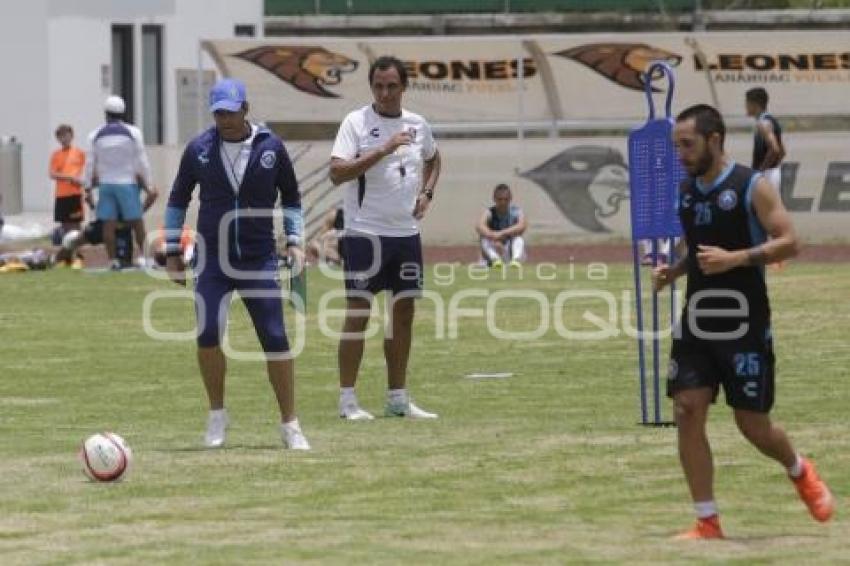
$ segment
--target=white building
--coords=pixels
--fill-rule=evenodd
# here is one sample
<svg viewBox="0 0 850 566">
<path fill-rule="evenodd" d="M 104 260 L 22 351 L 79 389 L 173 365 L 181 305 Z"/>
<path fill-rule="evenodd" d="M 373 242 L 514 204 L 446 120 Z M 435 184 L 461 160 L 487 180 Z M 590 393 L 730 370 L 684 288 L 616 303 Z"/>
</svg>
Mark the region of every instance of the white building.
<svg viewBox="0 0 850 566">
<path fill-rule="evenodd" d="M 57 147 L 53 133 L 58 124 L 67 123 L 74 127 L 76 144 L 83 146 L 87 133 L 103 121 L 102 102 L 111 92 L 122 95 L 127 103 L 130 120 L 142 129 L 147 144 L 178 144 L 183 130 L 197 130 L 198 119 L 186 106 L 185 90 L 178 85 L 177 76 L 197 76 L 198 67 L 211 70 L 215 67 L 206 55 L 200 56 L 199 43 L 204 39 L 263 36 L 263 0 L 28 0 L 24 2 L 3 2 L 0 6 L 0 71 L 4 84 L 0 92 L 0 135 L 14 135 L 23 144 L 23 206 L 25 211 L 44 211 L 52 209 L 53 187 L 47 175 L 49 155 Z"/>
</svg>

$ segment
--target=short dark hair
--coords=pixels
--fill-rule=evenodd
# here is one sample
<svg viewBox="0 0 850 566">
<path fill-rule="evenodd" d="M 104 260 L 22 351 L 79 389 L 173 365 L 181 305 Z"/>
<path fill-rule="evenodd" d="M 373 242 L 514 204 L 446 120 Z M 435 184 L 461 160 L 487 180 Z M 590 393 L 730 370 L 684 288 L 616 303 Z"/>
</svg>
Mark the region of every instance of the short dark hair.
<svg viewBox="0 0 850 566">
<path fill-rule="evenodd" d="M 407 70 L 403 62 L 397 58 L 393 56 L 384 55 L 379 57 L 371 64 L 368 76 L 370 87 L 373 81 L 373 77 L 376 70 L 386 70 L 393 67 L 398 71 L 402 86 L 407 87 L 408 83 L 408 75 Z"/>
<path fill-rule="evenodd" d="M 498 193 L 504 191 L 508 191 L 506 192 L 511 193 L 511 189 L 508 185 L 504 183 L 500 183 L 494 188 L 493 195 L 494 199 Z"/>
<path fill-rule="evenodd" d="M 763 108 L 766 108 L 768 103 L 769 97 L 767 91 L 763 88 L 758 87 L 748 90 L 745 94 L 746 100 L 757 104 Z"/>
<path fill-rule="evenodd" d="M 73 129 L 70 125 L 66 124 L 61 124 L 56 128 L 55 132 L 55 136 L 57 137 L 65 133 L 69 133 L 69 134 L 73 135 Z"/>
<path fill-rule="evenodd" d="M 711 134 L 717 133 L 720 137 L 720 147 L 723 148 L 726 132 L 726 128 L 721 115 L 714 107 L 706 104 L 696 104 L 684 110 L 677 116 L 676 121 L 681 122 L 694 118 L 697 132 L 703 137 L 707 139 Z"/>
</svg>

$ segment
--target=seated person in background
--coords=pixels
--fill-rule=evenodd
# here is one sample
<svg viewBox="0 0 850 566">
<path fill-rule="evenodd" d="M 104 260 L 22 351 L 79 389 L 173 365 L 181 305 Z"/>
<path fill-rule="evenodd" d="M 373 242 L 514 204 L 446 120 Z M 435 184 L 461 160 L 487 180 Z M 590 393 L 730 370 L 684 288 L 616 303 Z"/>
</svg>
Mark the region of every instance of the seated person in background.
<svg viewBox="0 0 850 566">
<path fill-rule="evenodd" d="M 340 248 L 341 242 L 341 236 L 344 224 L 343 208 L 340 205 L 329 210 L 324 217 L 321 229 L 309 244 L 307 248 L 307 260 L 311 263 L 316 263 L 322 259 L 329 264 L 338 265 L 341 263 L 341 252 Z"/>
<path fill-rule="evenodd" d="M 523 212 L 519 206 L 512 204 L 512 194 L 510 188 L 505 184 L 500 184 L 495 187 L 493 194 L 494 205 L 483 212 L 476 227 L 480 239 L 481 251 L 484 259 L 491 267 L 498 268 L 507 263 L 518 268 L 526 256 L 525 244 L 522 234 L 527 230 L 527 222 Z"/>
<path fill-rule="evenodd" d="M 96 245 L 104 243 L 103 232 L 103 220 L 97 219 L 88 223 L 82 231 L 75 230 L 63 235 L 61 248 L 56 254 L 53 260 L 54 264 L 58 265 L 62 262 L 66 262 L 77 255 L 77 250 L 84 244 Z M 119 219 L 116 228 L 116 258 L 123 268 L 132 267 L 133 241 L 132 231 L 129 223 L 125 223 Z M 140 185 L 140 189 L 145 193 L 145 198 L 142 204 L 143 214 L 151 207 L 157 199 L 159 194 L 156 188 Z M 144 242 L 139 242 L 140 252 L 144 246 Z M 139 258 L 144 257 L 141 252 Z"/>
<path fill-rule="evenodd" d="M 43 270 L 50 267 L 50 256 L 46 250 L 39 248 L 8 252 L 0 254 L 0 273 L 8 273 L 23 272 L 31 270 Z"/>
<path fill-rule="evenodd" d="M 641 255 L 641 265 L 648 266 L 664 264 L 670 262 L 670 250 L 669 239 L 659 239 L 657 248 L 653 254 L 652 240 L 640 240 L 639 245 L 639 252 Z"/>
</svg>

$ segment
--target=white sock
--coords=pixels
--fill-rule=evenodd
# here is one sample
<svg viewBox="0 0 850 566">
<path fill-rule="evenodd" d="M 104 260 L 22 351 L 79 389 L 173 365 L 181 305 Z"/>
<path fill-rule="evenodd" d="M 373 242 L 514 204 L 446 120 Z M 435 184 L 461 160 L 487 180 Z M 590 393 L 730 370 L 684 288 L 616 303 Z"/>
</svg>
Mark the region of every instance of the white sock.
<svg viewBox="0 0 850 566">
<path fill-rule="evenodd" d="M 705 519 L 718 514 L 717 507 L 715 501 L 711 500 L 710 501 L 696 502 L 694 504 L 694 509 L 696 514 L 699 519 Z"/>
<path fill-rule="evenodd" d="M 512 239 L 510 247 L 512 261 L 520 262 L 523 258 L 525 253 L 525 245 L 524 240 L 521 236 L 517 236 Z"/>
<path fill-rule="evenodd" d="M 349 403 L 351 402 L 356 403 L 357 401 L 354 387 L 340 387 L 340 403 Z"/>
<path fill-rule="evenodd" d="M 792 466 L 788 468 L 788 473 L 790 477 L 794 479 L 798 479 L 802 475 L 803 471 L 803 460 L 801 456 L 797 453 L 795 462 Z"/>
<path fill-rule="evenodd" d="M 212 417 L 221 417 L 226 415 L 226 411 L 225 407 L 220 409 L 212 410 L 209 411 L 209 416 Z"/>
<path fill-rule="evenodd" d="M 282 422 L 281 425 L 282 428 L 289 429 L 295 431 L 300 431 L 300 425 L 297 417 L 292 420 L 287 422 Z"/>
<path fill-rule="evenodd" d="M 392 389 L 388 390 L 387 394 L 387 398 L 390 403 L 395 405 L 408 403 L 408 397 L 407 390 L 404 388 L 400 389 Z"/>
</svg>

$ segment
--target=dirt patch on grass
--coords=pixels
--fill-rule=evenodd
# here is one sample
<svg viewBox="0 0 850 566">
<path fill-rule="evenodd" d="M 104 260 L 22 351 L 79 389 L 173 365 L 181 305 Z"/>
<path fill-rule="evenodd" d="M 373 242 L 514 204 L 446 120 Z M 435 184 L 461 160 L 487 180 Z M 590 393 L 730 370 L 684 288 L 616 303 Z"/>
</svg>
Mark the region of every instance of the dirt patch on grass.
<svg viewBox="0 0 850 566">
<path fill-rule="evenodd" d="M 632 252 L 629 244 L 592 244 L 558 245 L 548 244 L 544 245 L 529 245 L 529 262 L 578 263 L 600 262 L 607 263 L 628 263 L 632 261 Z M 468 263 L 476 262 L 480 255 L 477 246 L 429 246 L 424 249 L 425 263 L 448 262 L 457 261 Z M 792 261 L 813 262 L 850 262 L 850 245 L 829 244 L 805 245 L 800 256 Z"/>
</svg>

